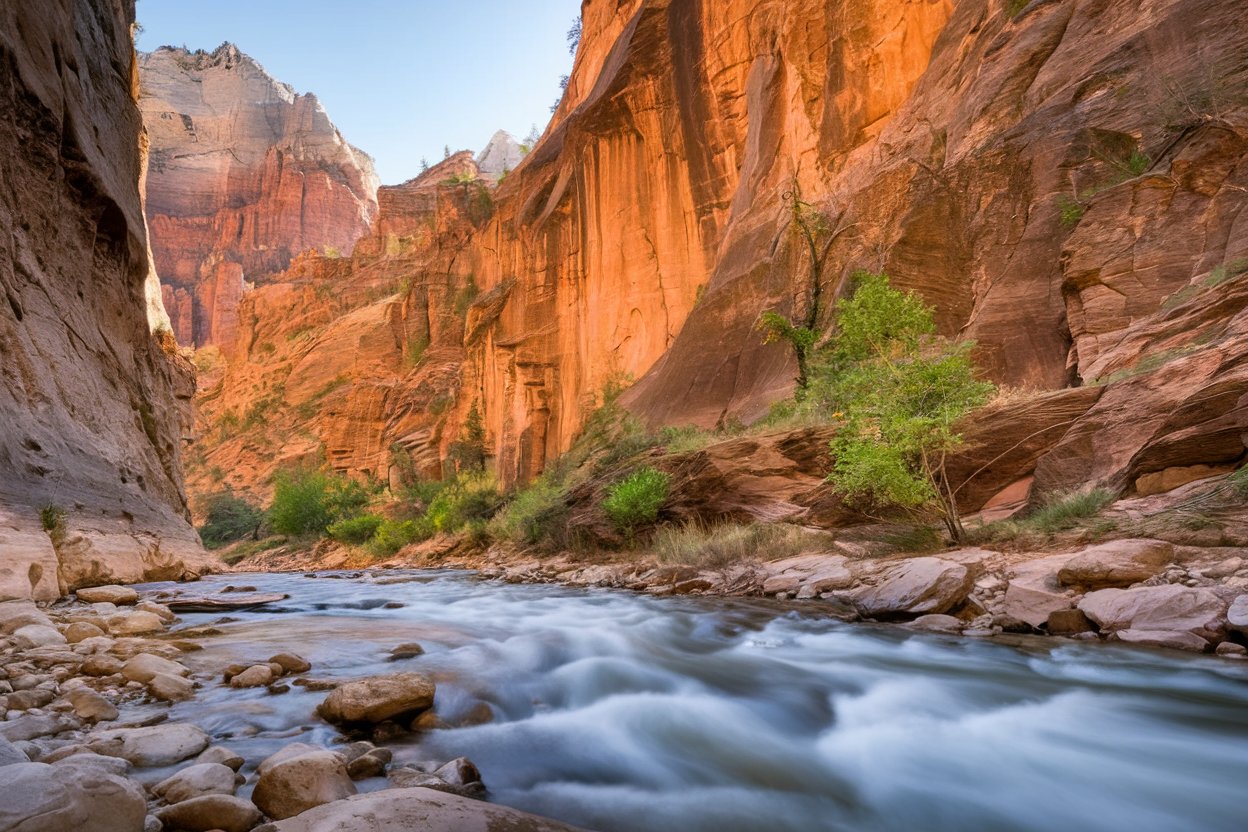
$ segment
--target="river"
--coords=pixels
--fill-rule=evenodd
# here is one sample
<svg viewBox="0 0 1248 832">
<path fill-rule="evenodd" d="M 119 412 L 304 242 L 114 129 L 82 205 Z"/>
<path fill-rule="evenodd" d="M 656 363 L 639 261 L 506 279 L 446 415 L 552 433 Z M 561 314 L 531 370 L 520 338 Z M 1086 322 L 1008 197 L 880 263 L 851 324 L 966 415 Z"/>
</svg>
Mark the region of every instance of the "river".
<svg viewBox="0 0 1248 832">
<path fill-rule="evenodd" d="M 1248 666 L 1214 658 L 1039 639 L 1014 644 L 914 633 L 895 627 L 840 623 L 808 608 L 730 599 L 659 598 L 619 591 L 504 584 L 456 571 L 411 571 L 361 576 L 218 575 L 186 589 L 210 593 L 232 582 L 291 595 L 265 612 L 236 613 L 185 660 L 205 686 L 194 700 L 175 705 L 171 718 L 197 723 L 254 764 L 289 741 L 333 744 L 336 732 L 313 715 L 324 695 L 296 687 L 284 695 L 222 687 L 219 672 L 227 665 L 291 650 L 314 663 L 310 678 L 347 678 L 403 670 L 431 672 L 438 682 L 437 712 L 453 725 L 487 702 L 495 718 L 488 724 L 434 731 L 392 743 L 397 762 L 469 756 L 481 769 L 491 800 L 605 832 L 803 830 L 993 831 L 1066 829 L 1147 832 L 1248 829 Z M 414 640 L 427 654 L 388 662 L 391 647 Z M 216 622 L 221 614 L 183 615 L 189 626 Z M 381 779 L 360 784 L 365 790 L 386 786 Z"/>
</svg>

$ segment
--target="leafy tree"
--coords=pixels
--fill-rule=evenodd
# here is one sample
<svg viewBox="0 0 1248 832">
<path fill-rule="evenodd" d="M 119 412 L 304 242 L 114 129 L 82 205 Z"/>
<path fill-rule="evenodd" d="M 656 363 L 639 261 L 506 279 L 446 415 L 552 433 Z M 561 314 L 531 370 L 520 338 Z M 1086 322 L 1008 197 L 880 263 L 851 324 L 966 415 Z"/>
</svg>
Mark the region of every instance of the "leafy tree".
<svg viewBox="0 0 1248 832">
<path fill-rule="evenodd" d="M 198 530 L 206 547 L 213 549 L 249 537 L 255 537 L 264 519 L 264 511 L 246 500 L 227 492 L 212 497 L 208 500 L 206 523 Z"/>
<path fill-rule="evenodd" d="M 831 445 L 835 461 L 828 481 L 851 502 L 867 507 L 898 508 L 918 518 L 939 517 L 956 543 L 965 540 L 954 491 L 947 478 L 946 464 L 950 453 L 963 443 L 953 426 L 969 412 L 987 402 L 995 387 L 977 378 L 971 356 L 973 341 L 954 342 L 935 337 L 931 310 L 916 296 L 892 288 L 886 275 L 859 273 L 856 292 L 836 306 L 838 331 L 817 371 L 816 394 L 834 404 L 843 423 Z"/>
<path fill-rule="evenodd" d="M 369 494 L 361 484 L 348 478 L 308 469 L 298 469 L 277 474 L 273 502 L 269 510 L 270 523 L 275 532 L 287 535 L 322 534 L 333 523 L 356 516 L 369 502 Z"/>
<path fill-rule="evenodd" d="M 823 272 L 827 256 L 835 239 L 849 227 L 834 227 L 828 216 L 814 204 L 803 199 L 799 185 L 795 179 L 783 197 L 790 214 L 790 226 L 804 248 L 803 256 L 808 262 L 808 277 L 798 305 L 805 305 L 805 315 L 795 315 L 792 319 L 774 310 L 762 312 L 755 327 L 763 333 L 765 343 L 786 342 L 792 347 L 798 367 L 797 386 L 797 399 L 804 399 L 810 383 L 810 358 L 819 340 L 819 326 L 823 311 Z"/>
</svg>

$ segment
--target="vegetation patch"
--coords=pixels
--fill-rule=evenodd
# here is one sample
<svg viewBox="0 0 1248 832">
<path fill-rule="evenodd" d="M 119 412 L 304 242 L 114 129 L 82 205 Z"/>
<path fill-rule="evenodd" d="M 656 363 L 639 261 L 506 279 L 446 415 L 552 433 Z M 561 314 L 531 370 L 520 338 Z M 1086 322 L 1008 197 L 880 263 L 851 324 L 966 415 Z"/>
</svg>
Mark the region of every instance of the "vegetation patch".
<svg viewBox="0 0 1248 832">
<path fill-rule="evenodd" d="M 639 527 L 653 523 L 658 520 L 659 513 L 668 496 L 670 480 L 668 475 L 652 467 L 646 466 L 638 469 L 607 489 L 607 494 L 601 506 L 608 519 L 623 533 L 631 539 Z"/>
<path fill-rule="evenodd" d="M 810 531 L 794 525 L 779 523 L 760 523 L 746 524 L 732 523 L 708 524 L 690 521 L 677 525 L 667 525 L 657 529 L 651 546 L 656 558 L 662 564 L 693 566 L 699 568 L 719 568 L 741 563 L 778 560 L 827 549 L 833 541 L 831 534 Z"/>
<path fill-rule="evenodd" d="M 355 545 L 362 545 L 373 539 L 376 534 L 385 521 L 381 516 L 367 514 L 338 521 L 329 525 L 326 530 L 327 536 L 339 542 Z"/>
<path fill-rule="evenodd" d="M 276 478 L 273 502 L 269 510 L 269 518 L 272 529 L 280 534 L 295 536 L 324 534 L 330 525 L 357 515 L 369 503 L 369 495 L 361 484 L 348 478 L 307 469 L 297 469 L 279 473 Z"/>
<path fill-rule="evenodd" d="M 244 499 L 228 492 L 210 497 L 208 501 L 206 522 L 199 530 L 202 541 L 208 549 L 216 549 L 244 539 L 257 537 L 265 518 L 264 512 L 257 506 Z"/>
</svg>

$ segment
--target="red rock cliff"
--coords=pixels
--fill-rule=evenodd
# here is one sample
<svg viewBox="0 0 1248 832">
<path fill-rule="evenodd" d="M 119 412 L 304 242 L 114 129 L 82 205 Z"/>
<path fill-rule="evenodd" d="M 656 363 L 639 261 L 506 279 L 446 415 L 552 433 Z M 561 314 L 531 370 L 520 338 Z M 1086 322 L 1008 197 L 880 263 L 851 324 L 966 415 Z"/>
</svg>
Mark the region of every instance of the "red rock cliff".
<svg viewBox="0 0 1248 832">
<path fill-rule="evenodd" d="M 134 0 L 91 3 L 51 0 L 42 4 L 8 3 L 0 7 L 0 214 L 0 522 L 0 597 L 54 598 L 66 590 L 101 582 L 175 578 L 203 567 L 205 556 L 189 524 L 181 477 L 181 450 L 194 383 L 190 368 L 178 358 L 171 340 L 152 331 L 145 293 L 149 260 L 139 186 L 143 163 L 132 35 Z"/>
<path fill-rule="evenodd" d="M 140 56 L 141 108 L 152 143 L 146 202 L 156 266 L 165 288 L 165 299 L 179 343 L 229 345 L 237 331 L 237 308 L 247 282 L 259 283 L 286 269 L 296 254 L 314 248 L 348 255 L 375 213 L 377 182 L 370 157 L 345 142 L 313 94 L 301 95 L 269 76 L 260 65 L 229 43 L 208 54 L 166 47 Z"/>
<path fill-rule="evenodd" d="M 584 34 L 566 96 L 540 144 L 496 189 L 492 219 L 447 242 L 433 232 L 417 244 L 438 252 L 441 283 L 477 286 L 482 295 L 465 309 L 453 406 L 438 399 L 439 439 L 421 440 L 424 451 L 442 455 L 474 404 L 482 412 L 494 463 L 504 484 L 526 481 L 573 441 L 607 382 L 624 375 L 638 380 L 623 401 L 650 424 L 701 424 L 753 419 L 791 391 L 796 368 L 784 347 L 765 345 L 753 326 L 762 310 L 805 312 L 810 269 L 791 229 L 784 194 L 797 187 L 839 230 L 828 254 L 823 295 L 835 299 L 856 269 L 882 270 L 935 305 L 942 330 L 978 340 L 978 359 L 996 382 L 1051 395 L 992 411 L 1015 450 L 992 465 L 995 486 L 1032 475 L 1044 490 L 1091 484 L 1146 491 L 1238 463 L 1244 453 L 1248 248 L 1242 220 L 1248 173 L 1248 6 L 1234 0 L 961 0 L 589 0 L 583 5 Z M 359 449 L 368 446 L 368 471 L 380 473 L 386 445 L 402 434 L 385 426 L 363 444 L 345 438 L 329 459 L 345 471 L 363 470 Z M 404 233 L 377 228 L 371 246 L 381 259 Z M 398 410 L 372 398 L 366 421 L 383 426 Z M 437 320 L 451 295 L 422 295 Z M 404 226 L 398 200 L 389 222 Z M 992 496 L 981 484 L 972 505 Z"/>
</svg>

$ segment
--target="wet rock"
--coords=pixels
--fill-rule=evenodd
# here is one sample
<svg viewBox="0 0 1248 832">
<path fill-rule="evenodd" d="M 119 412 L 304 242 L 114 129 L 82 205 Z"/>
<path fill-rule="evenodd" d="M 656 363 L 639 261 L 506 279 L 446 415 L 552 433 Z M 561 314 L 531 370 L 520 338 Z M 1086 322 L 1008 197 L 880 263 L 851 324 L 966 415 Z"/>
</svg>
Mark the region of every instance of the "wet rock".
<svg viewBox="0 0 1248 832">
<path fill-rule="evenodd" d="M 267 665 L 254 665 L 231 677 L 229 683 L 231 687 L 240 688 L 261 687 L 269 684 L 273 681 L 274 675 L 271 667 Z"/>
<path fill-rule="evenodd" d="M 137 786 L 117 776 L 84 768 L 61 767 L 38 763 L 19 763 L 0 768 L 0 792 L 4 797 L 0 802 L 0 829 L 24 832 L 133 832 L 143 827 L 147 807 L 143 793 Z"/>
<path fill-rule="evenodd" d="M 359 742 L 352 744 L 343 750 L 344 756 L 347 761 L 347 772 L 354 781 L 383 775 L 387 766 L 392 760 L 393 755 L 389 749 L 378 748 L 367 742 Z"/>
<path fill-rule="evenodd" d="M 128 680 L 143 683 L 149 682 L 158 674 L 164 674 L 174 676 L 186 676 L 190 672 L 186 667 L 178 663 L 147 653 L 139 653 L 129 659 L 121 669 L 122 675 Z"/>
<path fill-rule="evenodd" d="M 120 606 L 124 606 L 137 604 L 139 597 L 138 592 L 129 587 L 112 585 L 93 587 L 86 587 L 76 590 L 75 594 L 80 601 L 90 604 L 99 603 L 108 603 Z"/>
<path fill-rule="evenodd" d="M 1008 581 L 999 611 L 1033 629 L 1043 626 L 1052 612 L 1072 608 L 1073 602 L 1059 582 L 1057 573 L 1070 559 L 1070 555 L 1061 555 L 1026 562 L 1012 566 L 1008 573 Z"/>
<path fill-rule="evenodd" d="M 194 685 L 191 680 L 165 673 L 156 673 L 147 683 L 147 688 L 150 695 L 157 700 L 169 702 L 176 702 L 190 700 L 194 695 Z"/>
<path fill-rule="evenodd" d="M 1060 609 L 1051 613 L 1046 622 L 1046 630 L 1052 635 L 1071 635 L 1095 631 L 1095 624 L 1079 609 Z"/>
<path fill-rule="evenodd" d="M 160 617 L 150 612 L 137 610 L 132 612 L 120 613 L 110 617 L 107 621 L 110 633 L 116 636 L 142 635 L 163 631 L 164 623 Z"/>
<path fill-rule="evenodd" d="M 876 586 L 855 590 L 849 597 L 863 616 L 886 617 L 946 612 L 965 599 L 973 583 L 973 577 L 968 567 L 955 562 L 933 557 L 921 557 L 907 560 L 885 569 Z"/>
<path fill-rule="evenodd" d="M 1206 640 L 1190 632 L 1183 631 L 1143 630 L 1127 629 L 1115 632 L 1115 638 L 1120 641 L 1131 644 L 1182 650 L 1193 652 L 1204 652 L 1210 647 Z"/>
<path fill-rule="evenodd" d="M 66 639 L 54 626 L 37 624 L 28 624 L 16 630 L 13 635 L 16 646 L 20 649 L 27 649 L 46 646 L 57 646 L 67 644 Z"/>
<path fill-rule="evenodd" d="M 250 801 L 227 795 L 214 794 L 193 798 L 157 810 L 155 814 L 167 830 L 179 830 L 183 832 L 211 832 L 216 829 L 225 832 L 248 832 L 260 823 L 263 813 Z"/>
<path fill-rule="evenodd" d="M 335 680 L 317 679 L 300 678 L 293 681 L 294 685 L 301 687 L 310 692 L 318 692 L 331 691 L 340 686 L 340 682 Z"/>
<path fill-rule="evenodd" d="M 120 674 L 123 668 L 123 663 L 114 657 L 106 655 L 92 655 L 85 660 L 81 668 L 82 672 L 88 676 L 101 677 Z"/>
<path fill-rule="evenodd" d="M 240 595 L 232 598 L 210 597 L 186 597 L 170 599 L 165 604 L 170 610 L 176 613 L 187 612 L 211 612 L 240 609 L 248 609 L 277 602 L 288 598 L 288 594 L 276 593 L 265 593 L 253 595 Z"/>
<path fill-rule="evenodd" d="M 930 614 L 919 617 L 908 624 L 912 628 L 926 631 L 949 634 L 958 634 L 962 632 L 964 622 L 952 616 L 940 614 Z"/>
<path fill-rule="evenodd" d="M 1230 629 L 1236 632 L 1248 634 L 1248 594 L 1236 596 L 1230 605 L 1227 614 L 1227 621 Z"/>
<path fill-rule="evenodd" d="M 181 770 L 153 787 L 152 792 L 169 804 L 173 804 L 210 794 L 235 795 L 238 776 L 233 769 L 218 763 L 199 763 Z"/>
<path fill-rule="evenodd" d="M 1165 541 L 1146 539 L 1127 539 L 1112 541 L 1088 548 L 1068 560 L 1058 573 L 1060 583 L 1067 586 L 1079 586 L 1096 589 L 1111 587 L 1125 587 L 1148 579 L 1162 571 L 1174 558 L 1174 547 Z"/>
<path fill-rule="evenodd" d="M 116 707 L 106 699 L 88 688 L 79 688 L 67 693 L 66 698 L 73 707 L 75 715 L 87 722 L 91 723 L 116 720 L 119 714 Z"/>
<path fill-rule="evenodd" d="M 215 763 L 227 766 L 235 771 L 240 770 L 245 763 L 245 759 L 240 755 L 223 746 L 211 746 L 205 750 L 195 759 L 195 763 Z"/>
<path fill-rule="evenodd" d="M 432 707 L 435 694 L 435 684 L 430 677 L 416 673 L 399 673 L 372 677 L 346 683 L 334 690 L 318 707 L 318 713 L 330 723 L 379 723 L 398 717 L 415 715 Z"/>
<path fill-rule="evenodd" d="M 367 817 L 377 830 L 393 830 L 418 829 L 422 832 L 488 832 L 508 829 L 527 832 L 577 832 L 574 828 L 551 820 L 504 807 L 424 788 L 397 788 L 357 796 L 309 811 L 297 817 L 272 824 L 272 832 L 331 832 L 359 828 L 359 818 Z"/>
<path fill-rule="evenodd" d="M 151 613 L 155 615 L 165 622 L 170 623 L 176 620 L 176 614 L 165 605 L 149 600 L 145 600 L 140 602 L 135 606 L 138 610 Z"/>
<path fill-rule="evenodd" d="M 356 787 L 348 775 L 345 762 L 342 756 L 326 750 L 315 750 L 275 760 L 276 755 L 263 762 L 259 769 L 260 776 L 252 797 L 253 802 L 268 816 L 279 820 L 292 817 L 315 807 L 343 799 L 357 793 Z"/>
<path fill-rule="evenodd" d="M 105 636 L 107 634 L 98 625 L 83 621 L 71 623 L 66 629 L 64 634 L 66 641 L 70 644 L 76 644 L 90 638 Z"/>
<path fill-rule="evenodd" d="M 453 727 L 432 710 L 427 710 L 419 715 L 411 724 L 411 731 L 445 730 Z"/>
<path fill-rule="evenodd" d="M 483 791 L 482 778 L 479 769 L 468 759 L 463 756 L 444 764 L 432 773 L 452 786 L 470 789 L 480 786 Z"/>
<path fill-rule="evenodd" d="M 1138 630 L 1207 633 L 1217 632 L 1222 628 L 1227 606 L 1212 590 L 1187 588 L 1178 584 L 1128 589 L 1105 589 L 1089 593 L 1078 603 L 1078 608 L 1100 627 L 1103 633 L 1131 629 Z"/>
<path fill-rule="evenodd" d="M 209 736 L 197 726 L 183 723 L 173 723 L 140 728 L 115 729 L 96 733 L 87 738 L 87 746 L 97 754 L 122 758 L 137 766 L 144 767 L 170 765 L 197 755 L 209 745 Z"/>
<path fill-rule="evenodd" d="M 464 727 L 484 725 L 492 723 L 495 718 L 493 709 L 487 702 L 478 702 L 456 721 L 459 727 Z"/>
<path fill-rule="evenodd" d="M 390 652 L 390 661 L 408 659 L 425 654 L 424 648 L 419 643 L 404 643 L 393 648 Z"/>
<path fill-rule="evenodd" d="M 295 654 L 289 653 L 280 653 L 273 656 L 268 660 L 270 664 L 277 664 L 281 669 L 281 673 L 277 675 L 307 673 L 311 668 L 311 664 L 301 657 Z"/>
<path fill-rule="evenodd" d="M 1226 641 L 1219 644 L 1215 651 L 1217 655 L 1225 657 L 1239 658 L 1248 657 L 1248 648 L 1243 645 L 1228 641 Z"/>
</svg>

